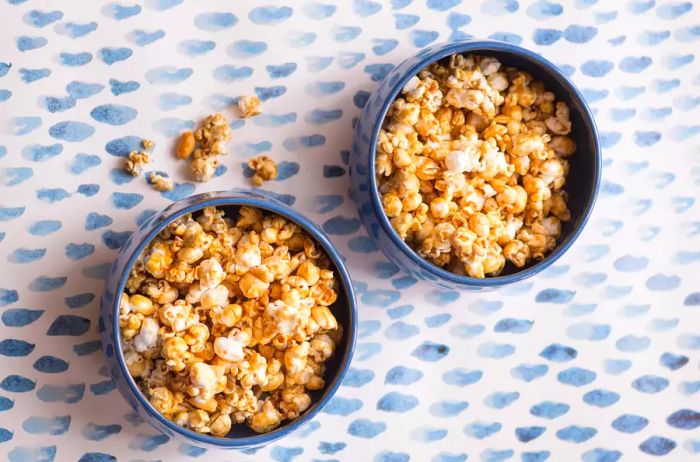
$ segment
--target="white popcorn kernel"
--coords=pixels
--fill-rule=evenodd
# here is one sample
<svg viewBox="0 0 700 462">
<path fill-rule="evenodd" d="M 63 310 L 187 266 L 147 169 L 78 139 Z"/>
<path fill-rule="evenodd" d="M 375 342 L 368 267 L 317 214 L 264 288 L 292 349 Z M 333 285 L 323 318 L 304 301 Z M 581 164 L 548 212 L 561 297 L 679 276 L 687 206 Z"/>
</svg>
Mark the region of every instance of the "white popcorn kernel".
<svg viewBox="0 0 700 462">
<path fill-rule="evenodd" d="M 193 365 L 190 371 L 190 380 L 194 386 L 204 390 L 209 390 L 217 383 L 217 377 L 214 368 L 207 364 L 199 362 Z"/>
<path fill-rule="evenodd" d="M 196 273 L 200 283 L 203 288 L 211 289 L 221 284 L 225 278 L 226 274 L 221 265 L 216 259 L 210 258 L 200 262 L 197 268 Z"/>
<path fill-rule="evenodd" d="M 228 297 L 229 293 L 227 288 L 223 285 L 219 285 L 219 286 L 209 289 L 201 296 L 200 304 L 203 308 L 208 309 L 216 307 L 222 307 L 228 305 Z"/>
<path fill-rule="evenodd" d="M 509 84 L 507 78 L 504 73 L 500 72 L 496 72 L 488 76 L 487 80 L 490 86 L 495 90 L 502 92 L 508 88 Z"/>
<path fill-rule="evenodd" d="M 208 289 L 199 285 L 192 285 L 188 293 L 185 298 L 188 303 L 193 304 L 199 303 L 203 295 Z"/>
<path fill-rule="evenodd" d="M 236 254 L 236 263 L 247 269 L 255 267 L 260 265 L 262 261 L 261 253 L 259 247 L 255 245 L 249 246 L 243 246 L 243 248 L 239 248 Z"/>
<path fill-rule="evenodd" d="M 300 315 L 299 309 L 291 305 L 286 304 L 280 300 L 278 300 L 273 303 L 269 303 L 266 309 L 265 315 L 271 319 L 276 324 L 278 332 L 284 335 L 291 335 L 303 320 Z"/>
<path fill-rule="evenodd" d="M 478 170 L 480 166 L 478 153 L 472 149 L 468 149 L 464 151 L 453 151 L 449 152 L 445 159 L 446 168 L 450 171 L 459 173 L 470 172 Z"/>
<path fill-rule="evenodd" d="M 480 60 L 480 65 L 481 71 L 485 77 L 498 72 L 502 64 L 496 59 L 492 57 L 485 57 Z"/>
<path fill-rule="evenodd" d="M 471 89 L 467 90 L 461 89 L 453 89 L 455 88 L 449 90 L 446 96 L 446 101 L 451 105 L 458 108 L 464 108 L 471 111 L 475 111 L 484 100 L 484 94 L 479 90 L 475 90 Z"/>
<path fill-rule="evenodd" d="M 162 316 L 170 326 L 174 332 L 185 330 L 191 324 L 190 313 L 191 309 L 187 306 L 176 304 L 175 305 L 169 304 L 164 306 Z"/>
<path fill-rule="evenodd" d="M 132 310 L 132 306 L 129 300 L 129 297 L 127 293 L 122 293 L 120 300 L 120 316 L 125 316 L 131 313 Z"/>
<path fill-rule="evenodd" d="M 138 352 L 143 352 L 151 348 L 156 345 L 158 336 L 158 324 L 153 318 L 144 318 L 141 324 L 140 330 L 134 339 L 134 349 Z"/>
<path fill-rule="evenodd" d="M 485 197 L 492 197 L 496 195 L 497 193 L 495 189 L 489 184 L 485 184 L 482 188 Z"/>
<path fill-rule="evenodd" d="M 240 339 L 229 337 L 218 337 L 214 342 L 214 350 L 216 355 L 225 360 L 235 362 L 241 361 L 244 357 L 243 344 Z"/>
<path fill-rule="evenodd" d="M 411 93 L 416 91 L 421 81 L 420 80 L 417 76 L 412 76 L 403 88 L 403 93 Z"/>
<path fill-rule="evenodd" d="M 496 176 L 500 173 L 506 172 L 508 168 L 508 164 L 504 153 L 495 148 L 485 150 L 483 158 L 485 166 L 485 168 L 483 173 L 485 178 L 492 178 Z"/>
<path fill-rule="evenodd" d="M 474 211 L 480 211 L 483 207 L 485 203 L 485 199 L 484 195 L 474 190 L 465 195 L 463 199 L 465 203 L 474 205 Z"/>
<path fill-rule="evenodd" d="M 563 167 L 561 163 L 555 160 L 548 160 L 542 164 L 541 169 L 541 176 L 547 186 L 554 182 L 558 178 L 564 176 L 564 171 Z"/>
</svg>

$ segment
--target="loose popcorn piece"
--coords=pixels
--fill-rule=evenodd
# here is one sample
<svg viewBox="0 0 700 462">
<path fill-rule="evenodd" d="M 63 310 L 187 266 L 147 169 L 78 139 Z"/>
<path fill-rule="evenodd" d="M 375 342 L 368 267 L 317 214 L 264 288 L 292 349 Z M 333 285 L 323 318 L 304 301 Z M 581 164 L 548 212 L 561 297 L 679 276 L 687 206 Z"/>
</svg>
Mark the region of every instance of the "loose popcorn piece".
<svg viewBox="0 0 700 462">
<path fill-rule="evenodd" d="M 189 157 L 193 152 L 195 148 L 195 140 L 194 133 L 190 131 L 186 131 L 181 134 L 178 143 L 176 147 L 176 152 L 177 156 L 181 159 L 185 159 Z"/>
<path fill-rule="evenodd" d="M 154 142 L 151 140 L 147 139 L 143 139 L 141 144 L 144 149 L 149 150 L 154 146 Z"/>
<path fill-rule="evenodd" d="M 157 191 L 171 191 L 174 186 L 173 180 L 169 178 L 154 172 L 149 173 L 149 181 L 152 185 Z"/>
<path fill-rule="evenodd" d="M 277 165 L 272 159 L 264 155 L 248 160 L 248 167 L 252 169 L 255 173 L 252 179 L 254 186 L 261 186 L 266 181 L 270 181 L 275 179 L 279 176 Z"/>
<path fill-rule="evenodd" d="M 528 74 L 513 68 L 503 68 L 497 59 L 489 57 L 454 55 L 446 62 L 434 63 L 409 80 L 389 110 L 378 138 L 376 161 L 377 182 L 384 210 L 396 232 L 424 258 L 453 272 L 481 278 L 502 273 L 507 261 L 519 268 L 536 259 L 541 259 L 554 248 L 561 233 L 562 223 L 572 219 L 566 204 L 567 195 L 563 188 L 569 168 L 567 158 L 575 153 L 577 144 L 570 138 L 571 124 L 568 107 Z"/>
<path fill-rule="evenodd" d="M 193 157 L 190 166 L 190 171 L 194 180 L 202 182 L 209 181 L 214 175 L 219 164 L 217 157 L 226 154 L 226 144 L 231 138 L 231 130 L 224 115 L 219 112 L 208 116 L 204 119 L 199 129 L 194 132 L 188 131 L 182 133 L 176 147 L 176 155 L 181 159 Z"/>
<path fill-rule="evenodd" d="M 148 153 L 142 151 L 142 152 L 133 151 L 129 153 L 126 162 L 126 170 L 133 176 L 138 176 L 143 170 L 144 166 L 150 162 L 150 157 Z"/>
<path fill-rule="evenodd" d="M 247 118 L 261 114 L 260 101 L 258 97 L 254 95 L 247 95 L 239 97 L 237 104 L 243 118 Z"/>
<path fill-rule="evenodd" d="M 225 437 L 233 425 L 244 423 L 257 432 L 271 431 L 287 420 L 298 418 L 312 405 L 309 392 L 324 389 L 325 361 L 331 358 L 342 335 L 342 329 L 333 313 L 337 284 L 330 259 L 304 231 L 284 218 L 249 207 L 240 207 L 236 218 L 226 217 L 223 211 L 208 207 L 197 217 L 186 215 L 169 224 L 146 248 L 132 270 L 120 300 L 119 321 L 124 356 L 128 369 L 151 404 L 169 420 L 198 432 Z M 556 232 L 555 223 L 543 223 L 543 232 Z"/>
</svg>

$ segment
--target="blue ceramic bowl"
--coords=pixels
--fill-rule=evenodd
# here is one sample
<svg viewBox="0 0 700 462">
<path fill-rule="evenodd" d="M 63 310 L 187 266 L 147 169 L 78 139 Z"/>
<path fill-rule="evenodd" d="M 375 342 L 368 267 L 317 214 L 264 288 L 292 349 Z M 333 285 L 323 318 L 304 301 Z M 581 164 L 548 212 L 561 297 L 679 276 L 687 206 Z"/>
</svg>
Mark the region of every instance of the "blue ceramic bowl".
<svg viewBox="0 0 700 462">
<path fill-rule="evenodd" d="M 601 168 L 601 153 L 597 130 L 592 114 L 579 90 L 555 65 L 536 53 L 514 45 L 495 41 L 469 40 L 435 45 L 427 48 L 397 66 L 384 78 L 368 100 L 356 125 L 350 168 L 352 195 L 358 206 L 360 217 L 370 236 L 378 247 L 398 266 L 416 278 L 431 281 L 441 287 L 451 289 L 484 290 L 523 280 L 547 268 L 567 251 L 582 231 L 592 211 L 600 184 Z M 376 140 L 386 114 L 391 104 L 410 78 L 428 65 L 456 53 L 483 55 L 496 57 L 504 66 L 517 68 L 528 72 L 569 106 L 573 130 L 571 136 L 578 145 L 577 151 L 569 160 L 571 166 L 565 189 L 569 194 L 569 206 L 573 220 L 563 224 L 561 237 L 557 247 L 542 260 L 520 269 L 508 264 L 500 276 L 481 279 L 454 274 L 426 261 L 415 252 L 396 234 L 383 210 L 377 187 L 375 173 Z"/>
<path fill-rule="evenodd" d="M 170 437 L 175 437 L 201 448 L 244 448 L 267 444 L 292 432 L 311 420 L 329 401 L 339 387 L 351 361 L 356 341 L 357 321 L 357 308 L 350 277 L 340 256 L 328 239 L 311 221 L 281 202 L 262 193 L 245 191 L 207 193 L 190 197 L 172 204 L 146 221 L 127 241 L 119 252 L 109 274 L 101 301 L 99 325 L 103 350 L 107 360 L 107 366 L 120 391 L 134 410 L 149 423 Z M 327 362 L 325 389 L 312 393 L 312 405 L 302 416 L 268 433 L 258 434 L 243 425 L 235 425 L 226 437 L 220 438 L 193 432 L 166 419 L 149 404 L 128 372 L 120 345 L 118 319 L 119 300 L 131 268 L 143 249 L 165 226 L 184 214 L 196 212 L 208 206 L 215 206 L 224 209 L 230 217 L 241 205 L 249 205 L 281 215 L 302 227 L 323 247 L 335 266 L 341 287 L 337 301 L 332 307 L 332 311 L 344 329 L 344 334 L 333 358 Z"/>
</svg>

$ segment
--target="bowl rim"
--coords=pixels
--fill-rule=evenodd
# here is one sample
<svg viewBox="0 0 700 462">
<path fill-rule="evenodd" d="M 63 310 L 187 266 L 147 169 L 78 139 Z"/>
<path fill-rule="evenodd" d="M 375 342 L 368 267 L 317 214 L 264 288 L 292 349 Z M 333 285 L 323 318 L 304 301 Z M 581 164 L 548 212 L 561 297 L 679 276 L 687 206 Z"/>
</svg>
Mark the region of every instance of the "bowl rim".
<svg viewBox="0 0 700 462">
<path fill-rule="evenodd" d="M 377 88 L 387 85 L 392 85 L 391 91 L 382 103 L 371 128 L 371 135 L 369 141 L 369 193 L 373 208 L 378 211 L 378 220 L 384 231 L 395 245 L 418 266 L 440 280 L 445 280 L 463 287 L 495 287 L 520 281 L 535 275 L 548 267 L 557 260 L 567 251 L 582 232 L 590 217 L 600 189 L 602 156 L 598 130 L 592 112 L 579 89 L 558 67 L 541 55 L 522 47 L 508 43 L 491 40 L 470 39 L 434 45 L 423 49 L 397 66 L 398 68 L 412 60 L 418 58 L 395 83 L 390 83 L 391 72 L 380 82 Z M 391 105 L 401 90 L 410 79 L 428 65 L 453 54 L 466 52 L 506 52 L 523 58 L 542 68 L 562 85 L 571 98 L 580 106 L 586 129 L 592 133 L 594 163 L 593 186 L 579 221 L 568 236 L 549 254 L 533 265 L 509 275 L 481 278 L 459 275 L 434 265 L 418 255 L 408 244 L 401 239 L 393 228 L 382 206 L 376 182 L 376 142 L 385 117 Z M 369 100 L 366 106 L 368 109 L 373 101 Z M 435 51 L 425 52 L 435 47 Z M 378 95 L 377 89 L 372 96 Z"/>
<path fill-rule="evenodd" d="M 299 225 L 320 243 L 336 267 L 347 299 L 349 314 L 349 326 L 344 326 L 344 338 L 347 343 L 347 348 L 333 382 L 324 389 L 320 399 L 299 417 L 269 432 L 240 438 L 218 437 L 196 432 L 168 420 L 150 404 L 138 387 L 133 377 L 129 374 L 122 349 L 119 322 L 112 322 L 112 335 L 114 339 L 115 357 L 130 391 L 137 399 L 146 412 L 172 431 L 189 439 L 219 447 L 232 449 L 263 445 L 284 437 L 309 422 L 328 404 L 339 388 L 350 366 L 356 344 L 357 334 L 357 305 L 351 279 L 340 254 L 316 225 L 303 215 L 280 201 L 259 191 L 250 192 L 262 197 L 255 198 L 228 191 L 220 191 L 192 196 L 173 203 L 161 212 L 165 217 L 157 223 L 144 225 L 152 227 L 141 239 L 129 257 L 119 280 L 110 311 L 117 320 L 119 311 L 119 301 L 132 267 L 144 248 L 169 224 L 185 214 L 195 212 L 209 206 L 251 206 L 281 215 Z M 178 208 L 179 204 L 189 204 Z M 212 194 L 221 196 L 211 198 Z"/>
</svg>

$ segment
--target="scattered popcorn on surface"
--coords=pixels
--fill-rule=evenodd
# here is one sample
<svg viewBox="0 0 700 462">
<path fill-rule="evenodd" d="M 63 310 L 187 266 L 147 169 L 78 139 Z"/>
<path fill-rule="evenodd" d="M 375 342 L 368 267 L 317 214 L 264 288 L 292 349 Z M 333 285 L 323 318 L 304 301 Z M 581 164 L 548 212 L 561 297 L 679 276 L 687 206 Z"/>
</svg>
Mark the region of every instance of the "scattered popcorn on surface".
<svg viewBox="0 0 700 462">
<path fill-rule="evenodd" d="M 122 346 L 128 369 L 151 404 L 169 420 L 198 432 L 224 437 L 234 424 L 244 423 L 258 433 L 276 429 L 285 419 L 296 419 L 311 406 L 310 392 L 324 388 L 325 362 L 333 355 L 342 330 L 333 313 L 337 285 L 330 260 L 301 228 L 281 217 L 248 207 L 241 207 L 235 217 L 226 217 L 223 212 L 209 206 L 197 217 L 186 215 L 169 224 L 146 248 L 132 270 L 120 300 L 119 320 Z M 542 232 L 556 232 L 554 223 L 545 223 Z"/>
<path fill-rule="evenodd" d="M 239 97 L 237 104 L 243 118 L 247 118 L 261 114 L 261 105 L 260 101 L 258 97 L 254 95 L 246 95 Z"/>
<path fill-rule="evenodd" d="M 157 191 L 171 191 L 174 186 L 173 180 L 169 178 L 154 172 L 149 174 L 149 181 L 152 185 Z"/>
<path fill-rule="evenodd" d="M 126 161 L 126 170 L 133 176 L 138 176 L 143 170 L 144 166 L 150 162 L 150 157 L 148 153 L 142 152 L 133 151 L 130 152 Z"/>
<path fill-rule="evenodd" d="M 147 139 L 143 139 L 141 143 L 143 148 L 146 150 L 150 150 L 154 145 L 154 142 L 151 140 Z"/>
<path fill-rule="evenodd" d="M 563 223 L 572 218 L 566 204 L 567 195 L 563 188 L 569 168 L 567 158 L 575 153 L 576 143 L 569 137 L 571 126 L 568 107 L 528 74 L 513 68 L 503 68 L 498 60 L 491 57 L 453 55 L 445 62 L 434 63 L 409 80 L 389 110 L 377 142 L 376 169 L 378 187 L 385 212 L 399 236 L 428 261 L 453 272 L 481 278 L 500 274 L 508 261 L 519 269 L 534 259 L 541 259 L 556 246 Z"/>
<path fill-rule="evenodd" d="M 218 155 L 226 155 L 226 144 L 231 138 L 231 130 L 225 116 L 219 112 L 206 117 L 199 128 L 195 132 L 187 131 L 182 133 L 176 147 L 176 155 L 181 159 L 193 158 L 189 169 L 194 180 L 201 182 L 209 181 L 214 175 L 219 164 Z"/>
<path fill-rule="evenodd" d="M 263 155 L 249 160 L 248 165 L 255 173 L 251 180 L 255 186 L 261 186 L 266 181 L 270 181 L 276 179 L 278 176 L 278 168 L 275 162 L 267 156 Z"/>
</svg>

